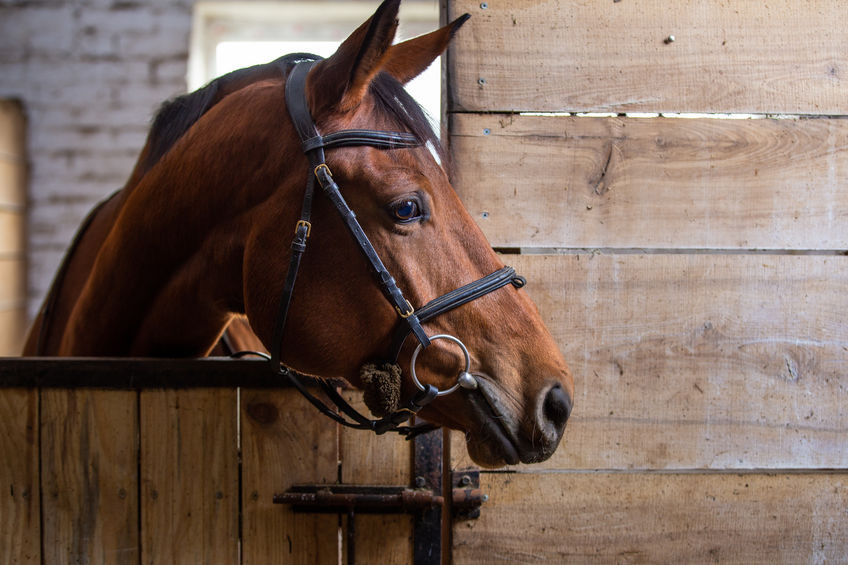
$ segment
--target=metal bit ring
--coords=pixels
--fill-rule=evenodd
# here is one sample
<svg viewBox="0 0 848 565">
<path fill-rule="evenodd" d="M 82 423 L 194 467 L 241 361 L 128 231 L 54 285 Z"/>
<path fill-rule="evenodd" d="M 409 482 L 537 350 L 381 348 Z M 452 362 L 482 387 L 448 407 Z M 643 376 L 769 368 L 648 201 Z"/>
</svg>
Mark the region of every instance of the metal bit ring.
<svg viewBox="0 0 848 565">
<path fill-rule="evenodd" d="M 459 373 L 456 384 L 447 389 L 438 391 L 437 396 L 443 396 L 454 392 L 461 387 L 468 389 L 473 389 L 477 388 L 477 382 L 470 373 L 470 355 L 465 345 L 457 338 L 451 335 L 445 334 L 441 334 L 428 337 L 431 342 L 440 339 L 446 339 L 455 343 L 461 348 L 465 359 L 465 369 Z M 412 355 L 410 363 L 410 369 L 413 382 L 421 391 L 425 390 L 425 388 L 418 379 L 415 369 L 417 358 L 423 348 L 423 344 L 419 344 Z"/>
</svg>

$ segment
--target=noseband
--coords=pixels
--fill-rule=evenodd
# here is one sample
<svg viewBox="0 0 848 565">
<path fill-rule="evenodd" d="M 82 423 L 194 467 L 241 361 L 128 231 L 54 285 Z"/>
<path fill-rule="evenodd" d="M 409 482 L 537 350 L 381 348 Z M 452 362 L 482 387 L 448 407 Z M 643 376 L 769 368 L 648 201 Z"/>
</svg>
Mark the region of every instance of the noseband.
<svg viewBox="0 0 848 565">
<path fill-rule="evenodd" d="M 285 280 L 271 345 L 271 363 L 273 368 L 288 379 L 305 397 L 323 413 L 343 425 L 359 429 L 368 429 L 380 434 L 391 430 L 410 436 L 421 430 L 421 426 L 412 427 L 401 425 L 438 396 L 448 394 L 460 388 L 473 389 L 478 385 L 470 372 L 470 357 L 465 346 L 458 338 L 448 335 L 428 336 L 422 327 L 422 323 L 509 284 L 519 288 L 526 283 L 511 267 L 504 267 L 493 273 L 433 300 L 416 311 L 406 298 L 385 266 L 343 197 L 325 160 L 325 150 L 338 147 L 368 146 L 383 150 L 418 147 L 423 143 L 410 133 L 367 130 L 343 130 L 323 135 L 319 134 L 309 110 L 306 95 L 306 77 L 317 60 L 305 60 L 296 64 L 289 74 L 285 88 L 286 101 L 290 116 L 301 139 L 303 150 L 309 160 L 311 173 L 308 178 L 299 219 L 296 224 L 289 267 Z M 322 379 L 318 381 L 341 413 L 335 411 L 307 390 L 300 374 L 281 365 L 280 354 L 285 326 L 301 259 L 311 232 L 311 212 L 316 180 L 326 196 L 335 207 L 368 263 L 383 294 L 398 314 L 398 322 L 391 343 L 389 366 L 395 366 L 406 339 L 411 333 L 419 343 L 411 359 L 412 379 L 418 390 L 406 403 L 381 419 L 371 419 L 361 414 L 347 403 L 330 383 Z M 465 359 L 465 369 L 460 373 L 456 384 L 445 390 L 420 382 L 415 372 L 415 364 L 419 353 L 437 339 L 453 341 L 462 349 Z"/>
</svg>

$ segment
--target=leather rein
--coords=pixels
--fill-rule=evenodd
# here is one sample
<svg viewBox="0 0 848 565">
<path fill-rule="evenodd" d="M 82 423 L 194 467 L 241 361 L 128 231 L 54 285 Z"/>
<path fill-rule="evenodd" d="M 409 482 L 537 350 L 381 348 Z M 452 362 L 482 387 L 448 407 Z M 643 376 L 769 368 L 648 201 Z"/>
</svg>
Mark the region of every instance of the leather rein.
<svg viewBox="0 0 848 565">
<path fill-rule="evenodd" d="M 470 373 L 470 357 L 466 348 L 458 338 L 448 335 L 429 336 L 422 327 L 422 323 L 509 284 L 521 289 L 527 282 L 510 267 L 504 267 L 478 280 L 447 293 L 431 301 L 416 311 L 406 298 L 385 266 L 340 192 L 325 159 L 325 150 L 339 147 L 368 146 L 383 150 L 420 147 L 423 142 L 410 133 L 367 130 L 342 130 L 323 135 L 319 134 L 309 109 L 306 96 L 306 77 L 317 60 L 303 60 L 293 67 L 286 80 L 285 95 L 289 114 L 302 141 L 302 148 L 310 163 L 310 171 L 291 247 L 290 263 L 284 284 L 270 350 L 270 362 L 274 370 L 284 377 L 322 413 L 346 427 L 371 430 L 380 435 L 391 430 L 409 437 L 436 427 L 428 425 L 408 426 L 401 425 L 438 396 L 448 394 L 460 388 L 475 389 L 478 383 Z M 389 363 L 394 365 L 407 338 L 412 333 L 419 344 L 412 357 L 410 370 L 417 392 L 397 409 L 380 419 L 371 419 L 359 412 L 340 396 L 333 384 L 324 379 L 316 380 L 337 409 L 338 413 L 306 388 L 304 376 L 282 364 L 280 358 L 284 331 L 300 263 L 312 229 L 311 212 L 316 182 L 338 212 L 368 263 L 383 294 L 398 314 L 398 322 L 392 338 Z M 455 385 L 444 391 L 429 384 L 421 384 L 415 373 L 415 363 L 419 352 L 436 339 L 446 339 L 458 344 L 465 356 L 465 370 L 461 372 Z"/>
</svg>

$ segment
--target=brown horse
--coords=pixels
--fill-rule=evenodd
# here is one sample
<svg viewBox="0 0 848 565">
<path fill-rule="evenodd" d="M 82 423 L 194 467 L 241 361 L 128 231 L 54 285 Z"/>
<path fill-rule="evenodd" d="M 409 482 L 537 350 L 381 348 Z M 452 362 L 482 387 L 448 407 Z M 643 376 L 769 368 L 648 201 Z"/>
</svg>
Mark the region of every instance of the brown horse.
<svg viewBox="0 0 848 565">
<path fill-rule="evenodd" d="M 233 317 L 245 315 L 259 340 L 270 350 L 291 250 L 292 228 L 297 224 L 309 167 L 282 94 L 293 57 L 234 73 L 162 107 L 127 186 L 101 206 L 78 238 L 30 335 L 24 354 L 75 356 L 207 356 Z M 393 46 L 399 0 L 388 0 L 327 59 L 313 64 L 306 81 L 306 101 L 321 132 L 356 129 L 402 131 L 421 141 L 418 146 L 384 150 L 369 146 L 333 147 L 325 159 L 364 231 L 410 303 L 417 306 L 504 267 L 460 202 L 434 153 L 442 150 L 423 113 L 401 87 L 442 53 L 465 17 L 437 31 Z M 471 353 L 471 374 L 480 386 L 436 399 L 420 412 L 424 419 L 466 432 L 470 456 L 485 466 L 545 460 L 558 446 L 571 406 L 573 383 L 571 373 L 525 291 L 507 285 L 424 323 L 426 333 L 459 335 Z M 308 251 L 304 254 L 279 353 L 284 364 L 312 375 L 343 378 L 360 387 L 360 366 L 386 354 L 399 316 L 375 282 L 344 223 L 327 199 L 316 193 Z M 456 382 L 458 349 L 447 340 L 437 340 L 418 357 L 417 378 L 445 390 Z M 407 339 L 398 361 L 406 376 L 416 344 Z M 401 394 L 413 394 L 413 383 L 405 379 Z"/>
</svg>

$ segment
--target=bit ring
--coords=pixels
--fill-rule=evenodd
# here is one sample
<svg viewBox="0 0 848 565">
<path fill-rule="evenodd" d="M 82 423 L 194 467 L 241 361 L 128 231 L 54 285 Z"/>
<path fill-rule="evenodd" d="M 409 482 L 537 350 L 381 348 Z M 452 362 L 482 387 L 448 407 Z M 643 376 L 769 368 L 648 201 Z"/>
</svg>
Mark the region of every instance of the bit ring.
<svg viewBox="0 0 848 565">
<path fill-rule="evenodd" d="M 456 383 L 448 389 L 438 391 L 437 396 L 443 396 L 454 392 L 461 387 L 468 389 L 472 389 L 477 388 L 477 382 L 470 373 L 470 355 L 465 345 L 457 338 L 451 335 L 445 334 L 440 334 L 429 337 L 431 342 L 440 339 L 444 339 L 451 341 L 459 346 L 463 353 L 465 361 L 465 366 L 464 370 L 460 372 Z M 424 391 L 425 387 L 421 384 L 416 374 L 415 367 L 418 355 L 425 346 L 419 344 L 412 355 L 410 363 L 410 369 L 413 382 L 420 390 Z"/>
</svg>

